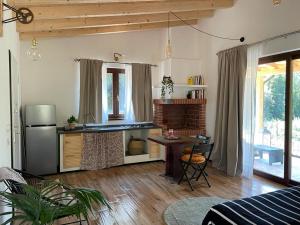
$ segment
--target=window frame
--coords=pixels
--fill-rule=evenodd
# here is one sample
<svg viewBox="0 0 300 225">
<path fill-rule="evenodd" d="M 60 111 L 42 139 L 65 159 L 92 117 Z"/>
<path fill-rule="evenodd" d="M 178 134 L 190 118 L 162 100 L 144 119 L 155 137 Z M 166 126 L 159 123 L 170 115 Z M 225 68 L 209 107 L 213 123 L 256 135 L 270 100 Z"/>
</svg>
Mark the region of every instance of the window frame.
<svg viewBox="0 0 300 225">
<path fill-rule="evenodd" d="M 120 108 L 119 101 L 119 75 L 121 74 L 125 74 L 125 69 L 115 68 L 110 68 L 112 67 L 108 68 L 107 69 L 107 75 L 112 74 L 113 78 L 112 84 L 113 96 L 113 100 L 112 104 L 113 112 L 112 114 L 108 114 L 108 120 L 124 120 L 124 114 L 120 114 L 119 112 Z"/>
</svg>

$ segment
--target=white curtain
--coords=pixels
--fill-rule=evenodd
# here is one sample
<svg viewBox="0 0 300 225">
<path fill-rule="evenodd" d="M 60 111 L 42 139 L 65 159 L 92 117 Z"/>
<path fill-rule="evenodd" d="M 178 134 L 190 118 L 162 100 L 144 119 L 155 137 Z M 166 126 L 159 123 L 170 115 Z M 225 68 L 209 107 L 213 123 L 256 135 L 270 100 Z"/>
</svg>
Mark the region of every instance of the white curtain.
<svg viewBox="0 0 300 225">
<path fill-rule="evenodd" d="M 243 121 L 243 176 L 247 178 L 251 178 L 253 174 L 254 155 L 253 152 L 254 139 L 255 127 L 255 108 L 256 80 L 258 64 L 258 60 L 262 55 L 262 44 L 256 44 L 258 45 L 249 46 L 247 52 L 247 70 L 245 82 L 244 98 Z"/>
<path fill-rule="evenodd" d="M 132 66 L 130 65 L 125 65 L 125 78 L 126 76 L 125 85 L 125 113 L 124 118 L 126 122 L 134 122 L 135 120 L 133 111 L 132 94 Z"/>
<path fill-rule="evenodd" d="M 128 64 L 108 63 L 104 63 L 102 67 L 102 119 L 102 123 L 107 123 L 108 121 L 108 111 L 107 90 L 107 78 L 106 80 L 107 72 L 107 68 L 114 68 L 125 69 L 125 109 L 124 122 L 134 122 L 134 117 L 132 99 L 132 66 Z"/>
</svg>

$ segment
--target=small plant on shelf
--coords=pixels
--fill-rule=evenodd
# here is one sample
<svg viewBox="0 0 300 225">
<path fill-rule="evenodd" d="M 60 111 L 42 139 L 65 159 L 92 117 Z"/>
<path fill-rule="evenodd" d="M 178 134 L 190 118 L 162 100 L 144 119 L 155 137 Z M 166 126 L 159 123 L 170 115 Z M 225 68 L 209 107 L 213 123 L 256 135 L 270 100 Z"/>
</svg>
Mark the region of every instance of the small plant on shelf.
<svg viewBox="0 0 300 225">
<path fill-rule="evenodd" d="M 67 121 L 70 129 L 74 129 L 75 128 L 78 121 L 74 115 L 71 115 L 68 119 Z"/>
<path fill-rule="evenodd" d="M 166 97 L 166 93 L 171 96 L 171 95 L 174 91 L 174 83 L 172 79 L 171 78 L 171 77 L 164 76 L 162 81 L 161 84 L 162 84 L 161 91 L 161 97 L 164 99 Z"/>
</svg>

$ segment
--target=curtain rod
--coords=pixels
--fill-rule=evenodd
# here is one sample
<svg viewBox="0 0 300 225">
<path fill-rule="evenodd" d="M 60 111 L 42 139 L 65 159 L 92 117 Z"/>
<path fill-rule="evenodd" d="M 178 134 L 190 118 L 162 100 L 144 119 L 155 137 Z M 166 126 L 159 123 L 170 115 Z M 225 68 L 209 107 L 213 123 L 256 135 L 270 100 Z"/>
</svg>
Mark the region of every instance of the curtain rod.
<svg viewBox="0 0 300 225">
<path fill-rule="evenodd" d="M 288 33 L 282 34 L 269 38 L 267 38 L 263 40 L 259 41 L 249 44 L 248 45 L 248 46 L 252 46 L 258 44 L 270 41 L 281 38 L 285 38 L 291 35 L 297 34 L 300 33 L 300 30 L 295 30 L 297 31 L 293 31 Z"/>
<path fill-rule="evenodd" d="M 261 44 L 262 43 L 267 42 L 278 39 L 283 38 L 287 38 L 289 36 L 300 33 L 300 30 L 295 30 L 297 31 L 293 31 L 288 33 L 282 34 L 272 37 L 264 39 L 260 41 L 255 42 L 248 44 L 248 46 L 252 46 L 257 44 Z M 226 50 L 228 49 L 226 49 L 224 50 L 222 50 L 217 53 L 217 55 L 222 52 Z"/>
<path fill-rule="evenodd" d="M 112 63 L 121 64 L 128 65 L 132 65 L 132 63 L 124 62 L 117 62 L 103 61 L 103 63 Z M 75 58 L 74 61 L 76 62 L 80 62 L 81 59 L 77 58 Z M 158 65 L 152 64 L 148 64 L 153 67 L 158 67 Z"/>
</svg>

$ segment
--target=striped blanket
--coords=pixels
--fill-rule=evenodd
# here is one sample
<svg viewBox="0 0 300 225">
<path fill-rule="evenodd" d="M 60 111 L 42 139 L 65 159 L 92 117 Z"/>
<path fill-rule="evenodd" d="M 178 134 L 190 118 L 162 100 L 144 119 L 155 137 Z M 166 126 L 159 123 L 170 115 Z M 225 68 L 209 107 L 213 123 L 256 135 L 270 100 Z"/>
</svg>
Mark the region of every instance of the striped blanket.
<svg viewBox="0 0 300 225">
<path fill-rule="evenodd" d="M 224 225 L 233 224 L 252 225 L 256 224 L 263 225 L 277 224 L 275 225 L 292 224 L 300 224 L 300 185 L 295 187 L 289 188 L 273 192 L 239 200 L 236 200 L 227 202 L 213 206 L 207 214 L 203 221 L 202 225 Z"/>
</svg>

